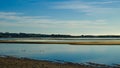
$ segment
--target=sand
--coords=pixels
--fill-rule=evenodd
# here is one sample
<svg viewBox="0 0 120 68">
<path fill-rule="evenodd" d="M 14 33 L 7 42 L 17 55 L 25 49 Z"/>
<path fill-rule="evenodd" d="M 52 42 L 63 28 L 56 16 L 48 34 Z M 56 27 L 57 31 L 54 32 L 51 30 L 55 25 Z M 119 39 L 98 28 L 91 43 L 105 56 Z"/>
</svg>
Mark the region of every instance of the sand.
<svg viewBox="0 0 120 68">
<path fill-rule="evenodd" d="M 99 41 L 95 42 L 97 41 L 93 42 L 87 42 L 89 41 L 85 42 L 87 41 L 83 42 L 66 42 L 52 41 L 53 42 L 47 41 L 42 42 L 44 41 L 33 41 L 35 42 L 29 41 L 22 41 L 8 40 L 0 40 L 0 43 L 17 43 L 21 44 L 19 43 L 24 44 L 64 44 L 77 45 L 120 45 L 120 41 Z"/>
<path fill-rule="evenodd" d="M 80 63 L 78 64 L 79 63 L 65 62 L 63 63 L 59 62 L 49 61 L 43 60 L 39 60 L 24 58 L 20 58 L 8 56 L 1 57 L 0 55 L 0 68 L 120 68 L 120 64 L 117 64 L 112 66 L 103 64 L 99 64 L 90 62 L 84 63 Z"/>
<path fill-rule="evenodd" d="M 24 58 L 9 57 L 0 57 L 0 68 L 96 68 L 96 67 L 88 65 L 71 63 L 71 62 L 62 63 L 58 62 L 60 63 L 56 62 L 41 60 L 36 60 Z"/>
</svg>

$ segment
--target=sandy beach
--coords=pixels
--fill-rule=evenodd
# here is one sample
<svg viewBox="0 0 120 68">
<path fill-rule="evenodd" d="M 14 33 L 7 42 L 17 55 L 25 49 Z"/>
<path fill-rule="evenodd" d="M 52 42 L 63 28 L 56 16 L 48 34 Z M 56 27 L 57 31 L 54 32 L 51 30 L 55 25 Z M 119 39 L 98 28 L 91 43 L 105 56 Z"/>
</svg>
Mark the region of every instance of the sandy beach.
<svg viewBox="0 0 120 68">
<path fill-rule="evenodd" d="M 120 45 L 120 42 L 118 41 L 104 41 L 90 42 L 85 42 L 87 41 L 83 42 L 66 42 L 52 41 L 53 42 L 47 41 L 33 41 L 35 42 L 31 41 L 22 41 L 8 40 L 0 40 L 0 43 L 11 43 L 24 44 L 64 44 L 77 45 Z"/>
</svg>

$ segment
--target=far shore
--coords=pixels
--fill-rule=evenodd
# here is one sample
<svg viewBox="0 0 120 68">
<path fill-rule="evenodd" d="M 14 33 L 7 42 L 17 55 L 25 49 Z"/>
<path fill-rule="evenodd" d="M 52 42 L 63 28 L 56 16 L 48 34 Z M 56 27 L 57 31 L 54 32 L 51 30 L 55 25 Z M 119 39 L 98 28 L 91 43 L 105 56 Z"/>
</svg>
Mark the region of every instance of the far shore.
<svg viewBox="0 0 120 68">
<path fill-rule="evenodd" d="M 18 40 L 20 41 L 10 40 L 0 40 L 0 43 L 8 43 L 21 44 L 64 44 L 77 45 L 120 45 L 120 41 L 100 41 L 88 42 L 89 41 L 81 42 L 68 42 L 54 41 L 24 41 L 20 40 L 22 41 Z"/>
</svg>

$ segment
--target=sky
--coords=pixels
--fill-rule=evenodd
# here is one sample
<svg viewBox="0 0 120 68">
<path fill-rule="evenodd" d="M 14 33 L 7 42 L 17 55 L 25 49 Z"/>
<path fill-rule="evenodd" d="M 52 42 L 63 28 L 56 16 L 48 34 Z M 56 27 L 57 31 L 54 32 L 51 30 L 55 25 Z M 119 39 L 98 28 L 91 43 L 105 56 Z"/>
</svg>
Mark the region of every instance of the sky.
<svg viewBox="0 0 120 68">
<path fill-rule="evenodd" d="M 61 34 L 80 35 L 120 35 L 120 30 L 119 32 L 120 26 L 120 0 L 0 0 L 0 32 L 11 32 L 16 33 L 14 32 L 20 33 L 18 32 L 30 33 L 34 33 L 51 34 Z"/>
</svg>

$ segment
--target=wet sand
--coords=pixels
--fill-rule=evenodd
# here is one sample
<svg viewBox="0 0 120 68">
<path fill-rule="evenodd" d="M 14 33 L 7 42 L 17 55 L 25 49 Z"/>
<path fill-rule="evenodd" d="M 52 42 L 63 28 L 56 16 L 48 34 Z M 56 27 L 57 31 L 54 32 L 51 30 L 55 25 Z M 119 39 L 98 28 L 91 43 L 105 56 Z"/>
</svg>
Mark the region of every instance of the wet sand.
<svg viewBox="0 0 120 68">
<path fill-rule="evenodd" d="M 0 40 L 0 43 L 13 43 L 26 44 L 64 44 L 77 45 L 120 45 L 120 41 L 98 41 L 96 42 L 97 41 L 93 42 L 65 42 L 53 41 L 49 42 L 51 41 L 33 41 L 35 42 L 31 41 L 22 41 L 8 40 Z"/>
<path fill-rule="evenodd" d="M 68 62 L 64 63 L 56 62 L 41 60 L 36 60 L 24 58 L 8 57 L 10 56 L 6 57 L 0 57 L 0 68 L 96 68 L 96 67 L 88 65 L 74 63 Z"/>
<path fill-rule="evenodd" d="M 78 64 L 79 63 L 65 62 L 63 63 L 59 62 L 49 61 L 43 60 L 39 60 L 24 58 L 19 58 L 8 56 L 1 57 L 0 55 L 0 68 L 120 68 L 120 64 L 117 64 L 112 66 L 103 64 L 99 64 L 90 62 L 84 63 L 80 63 Z"/>
</svg>

